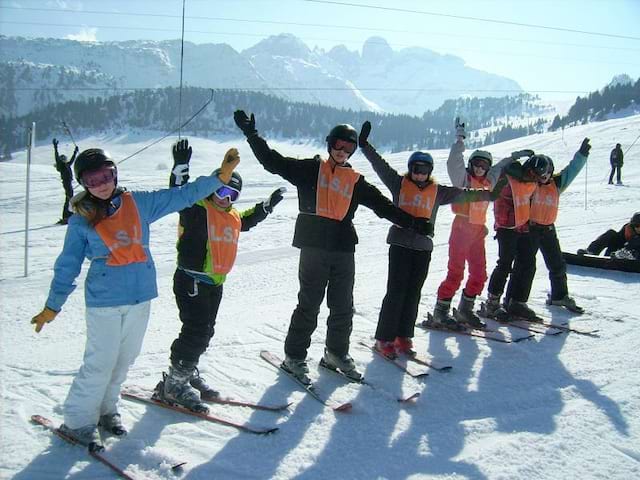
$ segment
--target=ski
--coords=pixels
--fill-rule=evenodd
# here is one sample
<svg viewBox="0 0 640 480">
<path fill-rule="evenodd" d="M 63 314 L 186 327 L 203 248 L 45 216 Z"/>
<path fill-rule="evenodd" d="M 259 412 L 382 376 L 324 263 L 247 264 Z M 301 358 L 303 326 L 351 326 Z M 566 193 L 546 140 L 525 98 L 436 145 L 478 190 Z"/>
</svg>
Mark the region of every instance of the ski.
<svg viewBox="0 0 640 480">
<path fill-rule="evenodd" d="M 547 306 L 555 306 L 563 308 L 569 311 L 570 312 L 575 313 L 580 315 L 584 313 L 585 309 L 584 308 L 577 305 L 574 306 L 576 307 L 570 307 L 566 305 L 554 305 L 552 302 L 551 298 L 547 298 L 545 302 Z"/>
<path fill-rule="evenodd" d="M 523 321 L 528 323 L 532 325 L 542 325 L 549 328 L 553 328 L 567 332 L 570 332 L 582 335 L 596 337 L 600 337 L 597 335 L 598 329 L 586 330 L 578 329 L 571 327 L 567 325 L 558 324 L 554 324 L 547 320 L 541 317 L 537 317 L 534 319 L 520 319 Z"/>
<path fill-rule="evenodd" d="M 130 400 L 157 406 L 202 419 L 203 420 L 232 427 L 245 432 L 256 434 L 268 434 L 277 431 L 279 427 L 267 428 L 260 428 L 251 426 L 246 424 L 242 424 L 213 415 L 195 412 L 181 406 L 173 405 L 154 399 L 149 396 L 145 396 L 126 390 L 121 392 L 122 398 Z"/>
<path fill-rule="evenodd" d="M 408 375 L 414 378 L 422 378 L 428 376 L 428 372 L 424 371 L 418 371 L 412 368 L 405 362 L 401 359 L 394 359 L 387 357 L 370 345 L 361 341 L 358 344 L 370 350 L 385 360 L 391 363 L 404 372 Z"/>
<path fill-rule="evenodd" d="M 349 377 L 342 372 L 333 368 L 329 367 L 322 359 L 319 363 L 320 367 L 330 372 L 332 372 L 336 375 L 349 382 L 357 384 L 364 385 L 376 391 L 392 398 L 399 403 L 408 403 L 416 399 L 420 396 L 420 392 L 416 392 L 408 397 L 396 397 L 391 393 L 364 379 L 358 380 Z"/>
<path fill-rule="evenodd" d="M 450 365 L 441 365 L 421 356 L 416 353 L 415 355 L 408 355 L 410 354 L 405 355 L 408 360 L 419 364 L 438 371 L 450 371 L 453 367 Z"/>
<path fill-rule="evenodd" d="M 260 357 L 268 363 L 276 368 L 281 372 L 287 375 L 292 380 L 298 384 L 303 390 L 316 400 L 335 411 L 340 412 L 349 412 L 352 408 L 352 404 L 348 402 L 343 404 L 341 404 L 323 396 L 316 388 L 313 384 L 307 385 L 302 382 L 296 377 L 281 367 L 282 363 L 281 358 L 270 352 L 264 350 L 260 352 Z"/>
<path fill-rule="evenodd" d="M 32 415 L 30 420 L 34 423 L 42 426 L 65 441 L 73 445 L 85 447 L 74 438 L 64 433 L 54 426 L 52 421 L 40 415 Z M 96 460 L 108 467 L 120 477 L 129 480 L 133 480 L 133 477 L 124 472 L 124 470 L 110 461 L 101 451 L 93 451 L 86 449 L 87 453 Z"/>
<path fill-rule="evenodd" d="M 513 337 L 507 338 L 500 332 L 492 330 L 467 329 L 461 330 L 453 330 L 442 327 L 438 327 L 427 321 L 423 321 L 416 325 L 424 330 L 431 330 L 444 332 L 453 334 L 457 334 L 481 338 L 502 343 L 517 343 L 524 340 L 532 338 L 534 334 L 527 335 L 520 337 Z"/>
<path fill-rule="evenodd" d="M 268 405 L 229 398 L 216 397 L 214 398 L 202 398 L 202 401 L 207 403 L 250 408 L 257 410 L 261 410 L 275 412 L 283 411 L 288 409 L 292 404 L 291 402 L 278 405 Z"/>
<path fill-rule="evenodd" d="M 555 328 L 555 326 L 539 324 L 531 324 L 521 317 L 511 315 L 505 312 L 505 314 L 497 316 L 486 316 L 486 310 L 480 309 L 476 313 L 484 318 L 493 320 L 501 325 L 514 327 L 523 330 L 536 334 L 548 335 L 553 336 L 565 333 L 565 331 L 560 329 Z"/>
</svg>

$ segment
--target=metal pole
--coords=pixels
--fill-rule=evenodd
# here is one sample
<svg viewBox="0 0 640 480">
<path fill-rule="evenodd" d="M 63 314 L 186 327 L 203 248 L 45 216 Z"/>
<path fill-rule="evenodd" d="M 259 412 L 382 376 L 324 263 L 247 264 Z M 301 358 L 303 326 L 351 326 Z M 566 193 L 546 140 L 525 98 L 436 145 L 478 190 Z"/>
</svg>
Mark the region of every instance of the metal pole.
<svg viewBox="0 0 640 480">
<path fill-rule="evenodd" d="M 588 157 L 587 160 L 585 164 L 585 200 L 584 209 L 587 210 L 587 191 L 588 167 Z"/>
<path fill-rule="evenodd" d="M 32 150 L 35 144 L 36 127 L 36 123 L 32 121 L 32 125 L 29 131 L 26 170 L 26 189 L 25 212 L 25 230 L 24 253 L 24 276 L 28 277 L 28 256 L 29 234 L 29 210 L 30 188 L 30 173 Z"/>
</svg>

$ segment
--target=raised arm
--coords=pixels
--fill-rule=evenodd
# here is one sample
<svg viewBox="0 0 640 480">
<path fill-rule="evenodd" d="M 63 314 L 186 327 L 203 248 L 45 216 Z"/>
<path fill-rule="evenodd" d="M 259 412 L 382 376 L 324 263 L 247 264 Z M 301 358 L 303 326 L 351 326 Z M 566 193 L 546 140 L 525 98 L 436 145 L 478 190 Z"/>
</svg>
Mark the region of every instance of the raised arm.
<svg viewBox="0 0 640 480">
<path fill-rule="evenodd" d="M 371 164 L 374 170 L 382 181 L 392 193 L 399 191 L 402 180 L 402 175 L 401 175 L 387 163 L 385 159 L 379 155 L 375 148 L 367 141 L 371 130 L 371 123 L 366 120 L 362 126 L 358 141 L 360 148 L 365 156 Z"/>
</svg>

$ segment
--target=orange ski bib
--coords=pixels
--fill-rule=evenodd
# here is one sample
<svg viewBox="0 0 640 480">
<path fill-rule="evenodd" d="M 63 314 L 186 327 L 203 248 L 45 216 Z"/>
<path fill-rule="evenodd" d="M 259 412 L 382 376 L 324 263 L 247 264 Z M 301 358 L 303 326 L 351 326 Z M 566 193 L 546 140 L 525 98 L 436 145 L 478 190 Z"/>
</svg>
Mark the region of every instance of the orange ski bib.
<svg viewBox="0 0 640 480">
<path fill-rule="evenodd" d="M 398 207 L 411 215 L 418 218 L 430 218 L 435 203 L 437 192 L 437 184 L 434 182 L 422 190 L 412 181 L 404 177 L 402 180 L 399 196 Z"/>
<path fill-rule="evenodd" d="M 489 205 L 489 201 L 479 201 L 477 202 L 453 203 L 451 207 L 454 214 L 464 217 L 468 217 L 470 223 L 476 225 L 484 225 L 486 222 L 486 213 Z M 478 179 L 468 174 L 469 180 L 469 186 L 474 189 L 478 189 L 489 190 L 490 186 L 490 182 L 486 178 Z"/>
<path fill-rule="evenodd" d="M 346 216 L 351 203 L 354 187 L 360 177 L 359 173 L 348 167 L 337 167 L 333 170 L 329 161 L 323 160 L 320 164 L 317 187 L 316 202 L 316 215 L 340 221 Z"/>
<path fill-rule="evenodd" d="M 559 193 L 555 181 L 552 181 L 547 184 L 538 186 L 532 197 L 531 204 L 530 220 L 535 223 L 541 225 L 552 225 L 556 221 L 559 205 Z"/>
<path fill-rule="evenodd" d="M 234 209 L 227 211 L 223 211 L 218 209 L 204 201 L 206 207 L 207 217 L 208 238 L 212 272 L 216 274 L 226 274 L 230 272 L 234 264 L 237 255 L 238 241 L 241 228 L 241 219 L 239 213 Z"/>
<path fill-rule="evenodd" d="M 134 263 L 141 263 L 146 261 L 147 257 L 142 244 L 142 230 L 139 213 L 136 205 L 131 193 L 126 192 L 121 195 L 121 204 L 117 211 L 112 215 L 101 220 L 94 228 L 109 250 L 110 254 L 106 262 L 108 266 L 122 266 Z"/>
<path fill-rule="evenodd" d="M 522 182 L 508 175 L 507 176 L 512 192 L 512 196 L 514 208 L 515 228 L 519 227 L 527 223 L 530 218 L 531 198 L 537 186 L 537 184 L 533 182 Z"/>
</svg>

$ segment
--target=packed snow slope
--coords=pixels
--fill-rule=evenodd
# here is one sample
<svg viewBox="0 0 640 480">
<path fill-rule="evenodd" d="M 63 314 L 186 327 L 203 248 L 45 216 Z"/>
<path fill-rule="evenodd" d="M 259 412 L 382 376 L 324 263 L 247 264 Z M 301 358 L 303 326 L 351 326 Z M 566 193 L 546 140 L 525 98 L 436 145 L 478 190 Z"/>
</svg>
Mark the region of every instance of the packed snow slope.
<svg viewBox="0 0 640 480">
<path fill-rule="evenodd" d="M 356 254 L 355 310 L 351 354 L 375 389 L 346 383 L 315 367 L 322 354 L 327 310 L 323 305 L 309 353 L 311 372 L 322 392 L 339 401 L 352 401 L 352 413 L 336 413 L 315 401 L 258 356 L 263 348 L 281 355 L 291 312 L 297 303 L 297 250 L 290 246 L 297 209 L 296 190 L 291 187 L 272 215 L 255 229 L 241 235 L 237 264 L 226 282 L 213 343 L 200 362 L 201 373 L 226 396 L 268 403 L 294 402 L 289 410 L 278 414 L 226 406 L 211 406 L 211 413 L 257 426 L 278 426 L 280 431 L 268 436 L 256 436 L 158 408 L 122 400 L 120 409 L 130 434 L 122 440 L 107 438 L 107 455 L 135 478 L 228 479 L 502 479 L 519 480 L 568 478 L 622 480 L 640 477 L 640 396 L 638 306 L 640 275 L 569 266 L 569 291 L 587 311 L 581 317 L 543 304 L 550 284 L 541 257 L 529 304 L 544 317 L 584 329 L 599 329 L 599 338 L 571 334 L 542 336 L 510 345 L 451 334 L 416 331 L 415 342 L 420 353 L 454 367 L 446 374 L 431 370 L 425 380 L 414 380 L 357 344 L 371 341 L 386 288 L 388 223 L 362 206 L 354 219 L 360 239 Z M 35 149 L 30 177 L 28 276 L 24 276 L 26 153 L 20 153 L 10 162 L 0 163 L 1 252 L 0 291 L 2 317 L 0 337 L 0 477 L 20 479 L 103 479 L 115 477 L 106 467 L 90 459 L 81 448 L 69 446 L 29 421 L 37 413 L 61 422 L 61 405 L 82 359 L 85 333 L 83 290 L 85 268 L 61 314 L 38 335 L 28 322 L 43 306 L 65 232 L 64 226 L 54 226 L 63 204 L 63 191 L 47 138 Z M 558 169 L 565 166 L 586 136 L 593 145 L 588 164 L 562 197 L 557 229 L 564 249 L 575 252 L 610 227 L 618 229 L 640 206 L 640 143 L 626 153 L 622 187 L 608 185 L 609 153 L 617 141 L 626 150 L 640 134 L 640 115 L 520 139 L 488 147 L 496 158 L 525 147 L 552 156 Z M 124 385 L 152 390 L 168 364 L 169 348 L 180 327 L 172 293 L 177 219 L 176 213 L 153 224 L 151 247 L 158 268 L 159 298 L 153 301 L 151 321 L 142 350 Z M 226 149 L 237 145 L 243 159 L 238 169 L 245 181 L 238 208 L 249 207 L 286 182 L 264 171 L 240 136 L 216 142 L 193 137 L 192 175 L 207 174 L 218 166 Z M 168 183 L 171 140 L 166 140 L 119 165 L 119 183 L 132 190 L 164 188 Z M 444 206 L 437 220 L 434 253 L 421 301 L 419 319 L 434 308 L 436 290 L 446 273 L 448 237 L 453 214 Z M 152 133 L 140 137 L 110 135 L 78 139 L 81 148 L 105 147 L 119 160 L 160 136 Z M 273 141 L 271 146 L 290 156 L 308 157 L 325 151 L 324 146 Z M 388 194 L 360 153 L 353 156 L 352 165 Z M 436 160 L 435 176 L 443 185 L 448 183 L 445 166 L 448 150 L 432 151 Z M 386 155 L 392 165 L 404 172 L 408 152 Z M 487 237 L 489 274 L 496 262 L 496 241 Z M 394 397 L 422 393 L 413 405 L 399 405 Z M 187 461 L 181 472 L 170 472 L 168 461 Z M 60 143 L 61 153 L 70 153 L 73 145 Z M 257 113 L 257 129 L 269 123 Z M 376 144 L 376 130 L 369 139 Z"/>
</svg>

